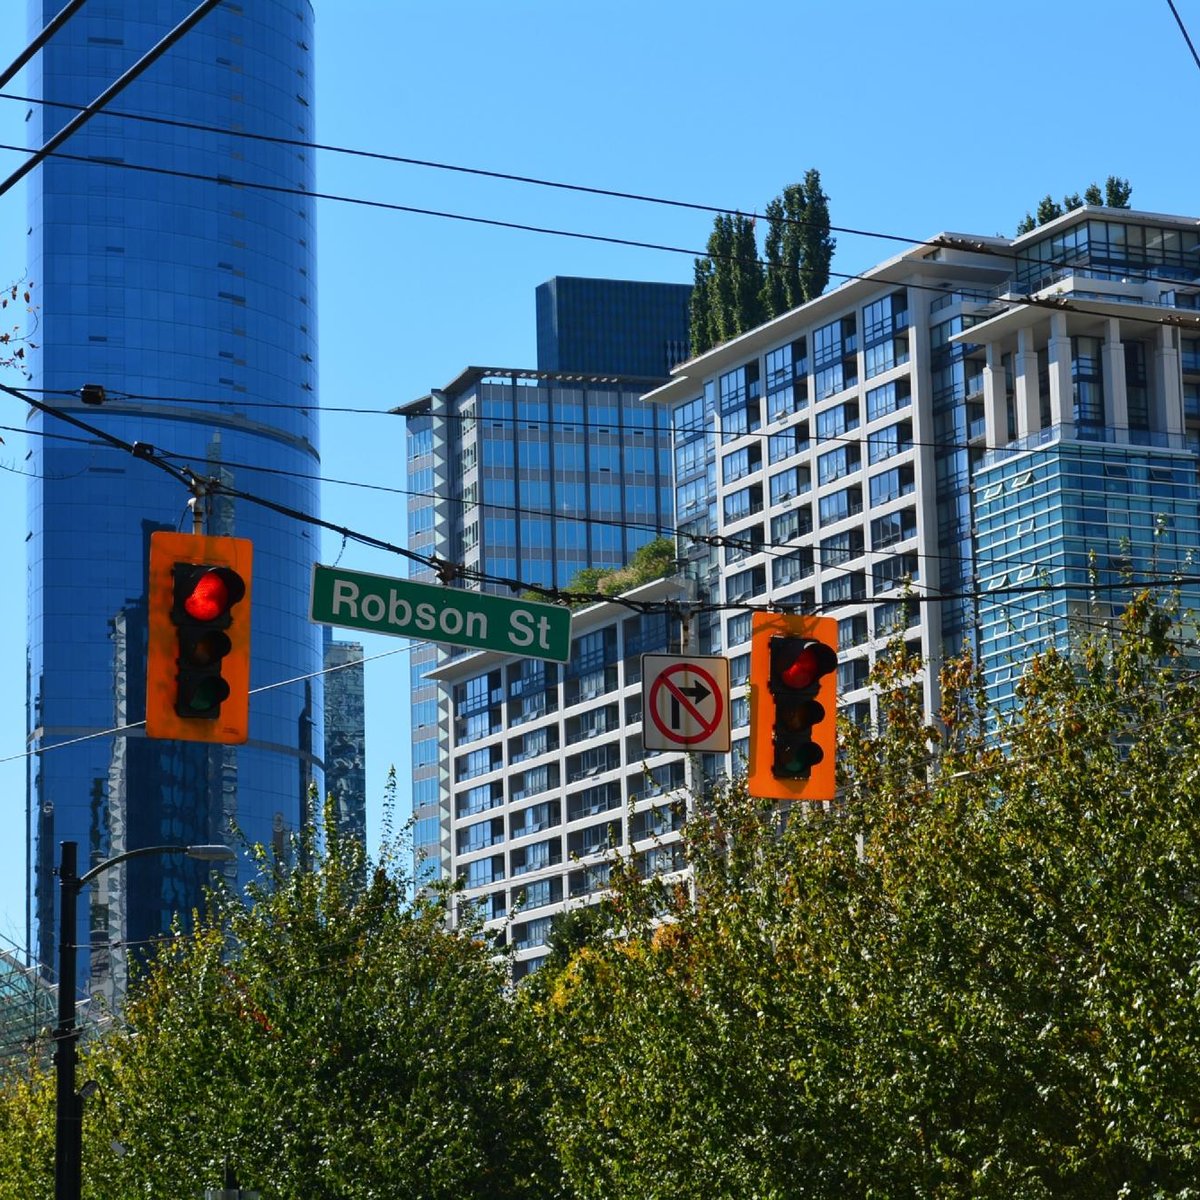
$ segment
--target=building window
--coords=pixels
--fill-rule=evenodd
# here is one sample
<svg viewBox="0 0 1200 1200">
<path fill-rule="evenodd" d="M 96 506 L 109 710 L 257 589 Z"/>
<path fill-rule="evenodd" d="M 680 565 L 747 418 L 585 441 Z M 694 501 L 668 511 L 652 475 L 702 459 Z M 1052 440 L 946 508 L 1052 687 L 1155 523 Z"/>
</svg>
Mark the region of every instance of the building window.
<svg viewBox="0 0 1200 1200">
<path fill-rule="evenodd" d="M 739 613 L 730 617 L 727 626 L 726 646 L 731 648 L 749 641 L 751 634 L 751 625 L 752 613 Z"/>
<path fill-rule="evenodd" d="M 859 401 L 851 400 L 834 406 L 817 415 L 817 436 L 819 441 L 837 438 L 859 427 Z"/>
<path fill-rule="evenodd" d="M 726 495 L 724 499 L 724 517 L 726 524 L 736 521 L 763 510 L 763 489 L 761 484 L 755 484 Z"/>
<path fill-rule="evenodd" d="M 916 552 L 905 552 L 888 557 L 875 563 L 872 568 L 874 591 L 877 595 L 919 578 L 919 561 Z"/>
<path fill-rule="evenodd" d="M 769 483 L 770 491 L 770 501 L 773 506 L 808 491 L 810 486 L 809 467 L 794 466 L 786 469 L 770 477 Z"/>
<path fill-rule="evenodd" d="M 905 464 L 871 477 L 869 482 L 870 490 L 870 502 L 873 507 L 881 505 L 913 491 L 915 484 L 915 476 L 912 464 Z"/>
<path fill-rule="evenodd" d="M 810 504 L 804 504 L 771 518 L 771 543 L 777 546 L 785 544 L 797 538 L 811 533 L 813 529 L 812 509 Z"/>
<path fill-rule="evenodd" d="M 824 485 L 839 479 L 852 472 L 858 470 L 861 464 L 860 447 L 855 445 L 844 445 L 818 456 L 818 484 Z"/>
<path fill-rule="evenodd" d="M 867 418 L 869 422 L 891 413 L 899 411 L 911 404 L 911 385 L 909 380 L 906 378 L 892 381 L 879 387 L 868 390 L 866 394 Z"/>
<path fill-rule="evenodd" d="M 762 455 L 761 443 L 757 441 L 751 445 L 742 447 L 724 456 L 722 460 L 722 479 L 725 484 L 729 484 L 759 469 L 761 465 Z"/>
<path fill-rule="evenodd" d="M 812 575 L 813 567 L 813 553 L 811 547 L 802 547 L 773 559 L 773 582 L 775 587 L 780 588 Z"/>
<path fill-rule="evenodd" d="M 864 363 L 865 377 L 869 379 L 888 370 L 905 363 L 909 361 L 908 337 L 899 337 L 865 348 L 864 353 Z"/>
<path fill-rule="evenodd" d="M 871 465 L 912 448 L 912 422 L 905 420 L 871 433 L 868 437 L 868 461 Z"/>
<path fill-rule="evenodd" d="M 865 642 L 868 636 L 867 617 L 865 613 L 859 613 L 838 622 L 838 650 L 845 650 L 851 649 Z"/>
<path fill-rule="evenodd" d="M 840 662 L 838 668 L 838 690 L 840 694 L 856 690 L 866 686 L 868 682 L 869 672 L 869 664 L 866 658 L 860 657 Z"/>
<path fill-rule="evenodd" d="M 822 539 L 820 546 L 822 567 L 826 568 L 844 564 L 863 553 L 863 532 L 860 526 L 845 530 Z"/>
<path fill-rule="evenodd" d="M 854 602 L 864 600 L 866 593 L 864 571 L 860 569 L 842 573 L 822 581 L 822 600 L 825 605 Z"/>
<path fill-rule="evenodd" d="M 917 529 L 915 510 L 911 508 L 905 508 L 875 519 L 871 523 L 871 545 L 874 550 L 886 549 L 916 535 Z"/>
<path fill-rule="evenodd" d="M 904 630 L 917 623 L 919 613 L 918 606 L 914 601 L 904 598 L 896 600 L 890 600 L 876 605 L 874 609 L 874 621 L 875 637 L 880 638 L 889 637 Z"/>
<path fill-rule="evenodd" d="M 809 448 L 809 422 L 801 421 L 778 433 L 768 435 L 768 461 L 773 464 L 784 460 Z"/>
<path fill-rule="evenodd" d="M 1074 402 L 1074 419 L 1077 425 L 1088 427 L 1102 427 L 1105 421 L 1103 376 L 1101 361 L 1101 338 L 1074 336 L 1071 340 L 1073 398 Z"/>
<path fill-rule="evenodd" d="M 822 525 L 828 525 L 862 512 L 862 489 L 860 485 L 854 485 L 820 498 L 818 504 L 819 518 Z"/>
</svg>

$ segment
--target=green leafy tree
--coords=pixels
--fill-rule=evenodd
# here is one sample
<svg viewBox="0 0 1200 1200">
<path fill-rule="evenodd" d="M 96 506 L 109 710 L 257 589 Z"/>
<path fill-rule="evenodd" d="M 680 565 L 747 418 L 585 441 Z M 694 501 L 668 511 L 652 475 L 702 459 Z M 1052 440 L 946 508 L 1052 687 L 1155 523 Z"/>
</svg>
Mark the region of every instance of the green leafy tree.
<svg viewBox="0 0 1200 1200">
<path fill-rule="evenodd" d="M 801 188 L 803 199 L 803 219 L 793 227 L 799 247 L 795 255 L 798 261 L 799 286 L 796 303 L 804 303 L 822 294 L 829 283 L 830 266 L 836 243 L 830 233 L 830 220 L 827 196 L 821 186 L 820 174 L 815 168 L 806 172 Z"/>
<path fill-rule="evenodd" d="M 580 1197 L 736 1196 L 1037 1198 L 1194 1197 L 1200 1152 L 1200 900 L 1194 881 L 1200 844 L 1200 692 L 1167 615 L 1144 597 L 1129 606 L 1119 633 L 1036 659 L 1020 686 L 1020 709 L 1003 723 L 985 707 L 978 674 L 968 660 L 951 664 L 943 675 L 943 710 L 927 724 L 911 688 L 920 663 L 898 644 L 878 671 L 883 732 L 847 728 L 842 804 L 782 813 L 734 787 L 699 796 L 687 831 L 695 888 L 647 887 L 628 870 L 617 872 L 609 935 L 588 941 L 530 997 L 555 1062 L 552 1122 L 566 1174 Z"/>
<path fill-rule="evenodd" d="M 114 1200 L 150 1196 L 190 1196 L 219 1183 L 227 1160 L 242 1183 L 268 1198 L 514 1197 L 555 1195 L 554 1164 L 541 1129 L 541 1073 L 528 1023 L 505 995 L 506 966 L 475 931 L 448 932 L 444 898 L 408 900 L 409 882 L 396 869 L 397 855 L 373 865 L 329 827 L 327 845 L 307 845 L 310 870 L 281 868 L 262 857 L 261 877 L 245 903 L 223 896 L 195 935 L 179 935 L 156 959 L 125 1013 L 126 1028 L 89 1047 L 80 1075 L 101 1085 L 86 1107 L 85 1196 Z M 40 1119 L 22 1092 L 5 1096 L 0 1134 L 8 1133 L 0 1176 L 0 1196 L 49 1196 L 49 1162 L 30 1163 L 53 1113 L 45 1087 Z M 27 1127 L 14 1142 L 17 1115 Z"/>
<path fill-rule="evenodd" d="M 1129 208 L 1132 191 L 1132 186 L 1127 179 L 1110 175 L 1105 181 L 1105 205 L 1115 208 Z"/>
<path fill-rule="evenodd" d="M 765 252 L 766 266 L 762 297 L 762 309 L 769 318 L 786 311 L 793 306 L 789 302 L 789 297 L 797 292 L 799 286 L 794 263 L 784 261 L 784 235 L 787 224 L 783 199 L 778 197 L 769 202 L 765 209 L 767 228 L 765 240 Z M 791 189 L 785 189 L 785 198 Z"/>
<path fill-rule="evenodd" d="M 1132 187 L 1127 179 L 1111 175 L 1106 179 L 1103 191 L 1097 183 L 1093 182 L 1085 189 L 1082 198 L 1078 192 L 1064 196 L 1061 205 L 1048 194 L 1038 203 L 1035 216 L 1027 212 L 1018 224 L 1016 234 L 1020 236 L 1085 204 L 1093 206 L 1104 206 L 1129 209 Z"/>
<path fill-rule="evenodd" d="M 830 235 L 828 199 L 821 187 L 819 171 L 809 169 L 801 183 L 792 184 L 766 206 L 765 267 L 759 258 L 754 219 L 738 214 L 718 214 L 707 245 L 707 257 L 696 260 L 690 312 L 691 350 L 694 355 L 705 351 L 819 295 L 827 285 L 835 241 Z"/>
<path fill-rule="evenodd" d="M 577 607 L 592 603 L 597 595 L 614 595 L 671 573 L 675 568 L 675 542 L 670 538 L 658 537 L 644 544 L 635 551 L 629 563 L 625 567 L 603 568 L 591 567 L 580 570 L 565 587 L 565 592 L 585 595 L 589 598 L 576 601 L 573 606 Z"/>
</svg>

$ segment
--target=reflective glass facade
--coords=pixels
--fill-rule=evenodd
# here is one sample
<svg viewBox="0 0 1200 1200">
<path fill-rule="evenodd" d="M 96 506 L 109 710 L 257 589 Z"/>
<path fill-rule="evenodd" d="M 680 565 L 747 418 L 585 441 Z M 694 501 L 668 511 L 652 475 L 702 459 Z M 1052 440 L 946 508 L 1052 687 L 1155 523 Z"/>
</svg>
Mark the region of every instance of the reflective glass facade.
<svg viewBox="0 0 1200 1200">
<path fill-rule="evenodd" d="M 216 179 L 314 189 L 312 157 L 294 148 L 101 114 L 68 147 L 88 163 L 52 157 L 29 178 L 29 269 L 41 318 L 33 383 L 52 401 L 129 442 L 146 441 L 175 462 L 280 505 L 317 514 L 316 335 L 314 204 L 301 195 L 263 192 Z M 49 418 L 30 417 L 28 704 L 32 745 L 47 751 L 31 760 L 28 783 L 29 943 L 44 964 L 53 961 L 57 896 L 52 873 L 61 839 L 79 842 L 80 869 L 131 847 L 225 840 L 233 824 L 248 840 L 281 846 L 302 817 L 309 783 L 319 775 L 323 721 L 320 630 L 306 619 L 310 572 L 319 540 L 316 529 L 244 501 L 213 501 L 208 531 L 250 538 L 255 545 L 251 689 L 300 679 L 251 698 L 250 742 L 241 749 L 147 740 L 135 725 L 144 718 L 147 547 L 154 529 L 191 529 L 186 490 L 165 473 Z M 302 139 L 313 138 L 312 10 L 308 0 L 261 0 L 219 6 L 118 99 L 117 110 Z M 204 864 L 157 856 L 106 872 L 84 894 L 78 930 L 80 982 L 120 994 L 125 969 L 123 946 L 154 938 L 201 900 Z M 87 103 L 191 10 L 184 0 L 85 5 L 40 53 L 33 94 L 72 106 Z M 70 115 L 69 108 L 32 107 L 30 144 L 41 145 Z M 82 408 L 75 394 L 84 383 L 103 384 L 110 398 L 102 408 Z M 31 26 L 40 28 L 58 11 L 60 0 L 31 0 Z M 206 178 L 154 174 L 132 166 L 156 167 Z M 132 724 L 128 733 L 89 735 Z"/>
<path fill-rule="evenodd" d="M 690 285 L 556 276 L 536 288 L 537 342 L 537 366 L 543 371 L 607 373 L 664 378 L 671 368 L 689 356 L 689 319 Z"/>
<path fill-rule="evenodd" d="M 669 413 L 640 399 L 653 380 L 471 369 L 445 388 L 406 407 L 410 550 L 464 564 L 468 571 L 550 587 L 565 587 L 583 567 L 623 567 L 638 548 L 671 528 Z M 411 657 L 414 839 L 418 878 L 433 878 L 449 870 L 451 821 L 449 798 L 450 705 L 446 689 L 425 675 L 449 655 L 435 643 L 414 645 Z M 488 583 L 485 589 L 511 595 L 509 587 Z"/>
<path fill-rule="evenodd" d="M 1200 542 L 1200 492 L 1195 454 L 1083 441 L 1056 441 L 1048 446 L 998 456 L 976 476 L 975 514 L 978 540 L 979 638 L 989 698 L 1003 712 L 1013 706 L 1015 686 L 1032 654 L 1108 628 L 1145 581 L 1194 577 L 1194 558 Z M 1200 610 L 1200 591 L 1193 582 L 1180 585 L 1180 608 L 1189 614 Z"/>
</svg>

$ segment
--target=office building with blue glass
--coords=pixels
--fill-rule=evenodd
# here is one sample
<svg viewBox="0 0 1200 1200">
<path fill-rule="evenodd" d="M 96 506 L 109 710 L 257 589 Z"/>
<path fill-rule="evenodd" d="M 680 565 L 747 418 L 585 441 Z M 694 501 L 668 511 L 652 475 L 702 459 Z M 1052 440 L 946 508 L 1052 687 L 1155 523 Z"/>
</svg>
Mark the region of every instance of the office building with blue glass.
<svg viewBox="0 0 1200 1200">
<path fill-rule="evenodd" d="M 397 410 L 407 419 L 409 549 L 489 577 L 481 586 L 508 596 L 529 584 L 563 589 L 583 567 L 623 567 L 640 546 L 671 531 L 669 413 L 640 399 L 658 380 L 615 375 L 595 376 L 497 368 L 469 368 L 450 384 Z M 411 652 L 414 840 L 421 879 L 442 876 L 449 870 L 451 829 L 450 695 L 429 673 L 448 658 L 447 650 L 432 643 L 417 643 Z M 432 571 L 414 571 L 414 577 L 434 581 Z"/>
<path fill-rule="evenodd" d="M 128 442 L 149 443 L 174 463 L 291 510 L 317 514 L 316 292 L 312 156 L 294 146 L 238 139 L 229 129 L 303 140 L 313 138 L 313 12 L 309 0 L 263 0 L 251 5 L 220 5 L 66 146 L 75 158 L 51 157 L 30 177 L 29 268 L 40 318 L 33 384 L 52 402 Z M 245 839 L 282 848 L 303 817 L 309 783 L 320 780 L 323 729 L 320 630 L 307 620 L 307 601 L 318 530 L 259 505 L 218 495 L 208 501 L 207 530 L 253 540 L 252 690 L 249 743 L 233 748 L 144 738 L 147 551 L 154 530 L 191 528 L 187 491 L 166 473 L 45 416 L 32 414 L 28 504 L 29 736 L 28 814 L 29 878 L 28 941 L 41 963 L 53 962 L 57 897 L 53 872 L 60 840 L 78 842 L 81 869 L 132 847 Z M 200 901 L 207 874 L 197 862 L 172 856 L 146 858 L 106 872 L 86 891 L 74 937 L 81 950 L 79 977 L 97 991 L 120 995 L 126 968 L 122 946 L 155 938 Z M 189 4 L 83 5 L 41 52 L 32 81 L 35 96 L 75 107 L 90 101 L 191 10 Z M 29 123 L 31 145 L 40 145 L 69 118 L 73 108 L 34 105 Z M 41 29 L 61 6 L 56 0 L 30 0 L 31 25 Z M 101 408 L 80 406 L 82 385 L 101 384 L 109 397 Z M 179 120 L 212 129 L 141 122 L 130 113 Z"/>
</svg>

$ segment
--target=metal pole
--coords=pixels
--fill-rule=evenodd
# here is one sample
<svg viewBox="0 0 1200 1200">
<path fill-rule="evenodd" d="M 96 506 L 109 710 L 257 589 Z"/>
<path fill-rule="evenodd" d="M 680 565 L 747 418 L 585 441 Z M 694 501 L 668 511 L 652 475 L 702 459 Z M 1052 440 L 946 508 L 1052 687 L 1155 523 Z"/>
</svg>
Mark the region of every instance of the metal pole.
<svg viewBox="0 0 1200 1200">
<path fill-rule="evenodd" d="M 58 1005 L 58 1023 L 55 1033 L 56 1101 L 55 1150 L 55 1200 L 79 1200 L 81 1193 L 81 1101 L 76 1092 L 77 1039 L 76 1016 L 76 935 L 77 903 L 80 887 L 77 871 L 77 842 L 62 841 L 59 871 L 60 893 Z"/>
<path fill-rule="evenodd" d="M 136 857 L 179 853 L 200 861 L 225 862 L 236 860 L 236 853 L 225 844 L 165 845 L 144 847 L 124 852 L 93 866 L 80 877 L 77 868 L 77 842 L 62 841 L 59 871 L 60 891 L 58 1024 L 55 1031 L 56 1105 L 55 1145 L 55 1200 L 80 1200 L 82 1185 L 82 1128 L 83 1100 L 75 1086 L 78 1054 L 78 1030 L 76 1024 L 76 978 L 77 946 L 75 942 L 78 898 L 84 885 L 109 868 Z"/>
</svg>

